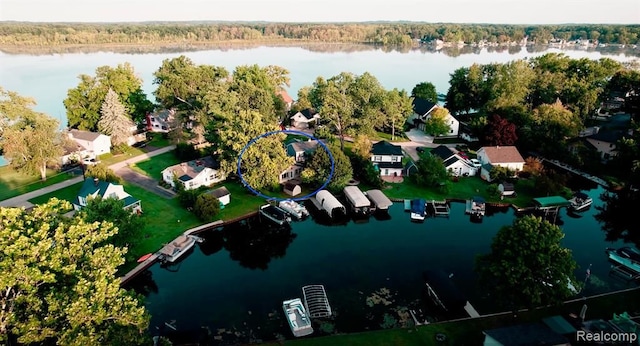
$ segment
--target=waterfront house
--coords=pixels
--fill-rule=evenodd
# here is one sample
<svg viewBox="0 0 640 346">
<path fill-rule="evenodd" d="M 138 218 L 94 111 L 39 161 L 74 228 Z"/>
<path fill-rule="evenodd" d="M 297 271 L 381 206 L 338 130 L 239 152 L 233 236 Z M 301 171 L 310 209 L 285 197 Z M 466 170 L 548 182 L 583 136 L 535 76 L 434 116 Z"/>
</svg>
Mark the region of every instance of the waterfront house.
<svg viewBox="0 0 640 346">
<path fill-rule="evenodd" d="M 282 184 L 290 180 L 299 179 L 304 166 L 305 161 L 308 155 L 312 154 L 317 148 L 319 144 L 319 140 L 310 140 L 306 141 L 295 141 L 287 144 L 286 149 L 287 155 L 294 158 L 295 163 L 280 173 L 279 179 L 279 183 Z"/>
<path fill-rule="evenodd" d="M 282 172 L 280 173 L 279 178 L 279 184 L 283 184 L 289 181 L 294 180 L 298 180 L 304 168 L 304 165 L 300 163 L 297 163 L 290 166 Z"/>
<path fill-rule="evenodd" d="M 597 150 L 603 160 L 608 160 L 616 155 L 616 143 L 621 139 L 625 137 L 629 133 L 622 130 L 614 130 L 602 129 L 591 135 L 586 137 L 585 140 Z"/>
<path fill-rule="evenodd" d="M 491 147 L 482 147 L 477 152 L 477 158 L 480 162 L 481 166 L 481 177 L 490 182 L 490 172 L 493 167 L 496 166 L 504 167 L 514 172 L 518 172 L 523 169 L 525 162 L 523 158 L 515 146 L 495 146 Z"/>
<path fill-rule="evenodd" d="M 401 147 L 390 143 L 386 141 L 381 141 L 373 144 L 371 151 L 371 160 L 379 172 L 381 176 L 402 176 L 403 168 L 402 159 L 404 155 Z"/>
<path fill-rule="evenodd" d="M 451 174 L 455 176 L 474 176 L 477 172 L 477 168 L 468 160 L 462 157 L 456 153 L 450 148 L 444 145 L 440 145 L 430 151 L 430 154 L 437 157 L 441 159 L 446 170 Z"/>
<path fill-rule="evenodd" d="M 225 206 L 230 203 L 230 198 L 231 194 L 229 190 L 226 187 L 222 186 L 209 192 L 212 196 L 216 197 L 220 202 L 222 206 Z"/>
<path fill-rule="evenodd" d="M 287 91 L 283 89 L 284 90 L 280 90 L 275 94 L 278 96 L 284 101 L 287 112 L 288 111 L 290 110 L 293 104 L 293 100 L 291 96 L 287 93 Z"/>
<path fill-rule="evenodd" d="M 74 210 L 80 210 L 87 205 L 88 200 L 99 197 L 104 199 L 109 198 L 114 198 L 123 201 L 125 209 L 129 209 L 133 212 L 138 213 L 142 213 L 141 202 L 124 191 L 124 186 L 100 180 L 96 178 L 86 178 L 73 203 Z"/>
<path fill-rule="evenodd" d="M 185 162 L 165 168 L 162 172 L 162 177 L 165 182 L 175 188 L 175 181 L 177 181 L 184 186 L 185 191 L 186 190 L 196 189 L 202 186 L 209 186 L 224 180 L 225 178 L 224 174 L 220 171 L 220 164 L 210 156 Z"/>
<path fill-rule="evenodd" d="M 111 143 L 110 136 L 95 132 L 84 131 L 73 129 L 68 132 L 68 137 L 78 145 L 77 152 L 81 158 L 95 158 L 100 155 L 110 153 Z"/>
<path fill-rule="evenodd" d="M 425 130 L 425 123 L 431 116 L 435 110 L 441 108 L 441 106 L 427 100 L 419 98 L 414 98 L 413 103 L 413 114 L 409 118 L 417 128 L 423 131 Z M 459 133 L 460 122 L 452 115 L 448 111 L 445 121 L 449 127 L 449 132 L 442 137 L 457 137 Z"/>
<path fill-rule="evenodd" d="M 309 108 L 298 112 L 291 117 L 291 125 L 295 128 L 303 129 L 307 129 L 315 125 L 320 118 L 320 114 L 313 109 Z"/>
<path fill-rule="evenodd" d="M 175 113 L 175 109 L 164 109 L 151 113 L 147 113 L 146 118 L 146 126 L 148 131 L 152 132 L 167 133 L 171 130 L 171 126 L 174 120 Z"/>
</svg>

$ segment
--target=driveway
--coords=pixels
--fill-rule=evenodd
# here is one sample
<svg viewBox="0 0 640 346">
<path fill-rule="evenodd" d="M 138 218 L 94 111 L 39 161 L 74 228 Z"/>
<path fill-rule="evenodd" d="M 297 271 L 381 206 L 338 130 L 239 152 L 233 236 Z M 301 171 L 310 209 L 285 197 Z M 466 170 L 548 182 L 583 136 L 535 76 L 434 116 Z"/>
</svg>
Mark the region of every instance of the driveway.
<svg viewBox="0 0 640 346">
<path fill-rule="evenodd" d="M 418 143 L 424 145 L 433 144 L 434 137 L 425 134 L 424 132 L 414 128 L 410 130 L 405 133 L 408 138 L 413 142 Z"/>
<path fill-rule="evenodd" d="M 159 186 L 157 181 L 143 174 L 137 172 L 128 167 L 123 167 L 114 172 L 119 177 L 128 182 L 139 186 L 162 197 L 169 199 L 174 197 L 175 193 Z"/>
</svg>

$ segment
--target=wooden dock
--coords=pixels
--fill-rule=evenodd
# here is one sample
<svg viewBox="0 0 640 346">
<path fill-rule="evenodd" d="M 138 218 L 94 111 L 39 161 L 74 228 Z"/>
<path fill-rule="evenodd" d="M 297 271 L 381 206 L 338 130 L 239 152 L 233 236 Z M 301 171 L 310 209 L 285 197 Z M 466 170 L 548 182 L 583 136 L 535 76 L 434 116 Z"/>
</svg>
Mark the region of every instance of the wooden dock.
<svg viewBox="0 0 640 346">
<path fill-rule="evenodd" d="M 151 266 L 159 259 L 160 256 L 157 252 L 148 258 L 133 269 L 120 278 L 120 284 L 123 285 L 142 272 Z"/>
<path fill-rule="evenodd" d="M 610 188 L 609 183 L 600 178 L 581 171 L 575 168 L 565 164 L 556 160 L 552 160 L 540 157 L 541 161 L 550 163 L 555 166 L 563 169 L 572 173 L 580 176 L 593 182 L 606 188 Z"/>
<path fill-rule="evenodd" d="M 433 214 L 436 216 L 446 216 L 448 217 L 450 213 L 450 209 L 448 204 L 447 201 L 437 201 L 433 200 L 428 203 L 432 208 Z"/>
</svg>

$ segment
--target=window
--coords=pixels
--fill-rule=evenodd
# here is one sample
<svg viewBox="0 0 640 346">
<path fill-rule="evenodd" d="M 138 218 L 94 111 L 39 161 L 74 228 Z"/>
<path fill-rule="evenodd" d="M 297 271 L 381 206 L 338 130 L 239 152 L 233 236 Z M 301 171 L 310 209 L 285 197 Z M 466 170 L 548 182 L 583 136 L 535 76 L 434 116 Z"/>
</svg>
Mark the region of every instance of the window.
<svg viewBox="0 0 640 346">
<path fill-rule="evenodd" d="M 79 199 L 81 207 L 82 206 L 86 206 L 87 202 L 85 197 L 80 197 Z"/>
<path fill-rule="evenodd" d="M 451 128 L 450 133 L 453 133 L 453 129 L 452 130 Z"/>
<path fill-rule="evenodd" d="M 374 161 L 381 161 L 382 159 L 382 157 L 380 156 L 374 156 Z"/>
<path fill-rule="evenodd" d="M 163 129 L 161 130 L 167 130 L 167 127 L 163 125 L 161 128 Z"/>
<path fill-rule="evenodd" d="M 209 176 L 209 180 L 214 180 L 215 178 L 215 174 L 213 174 Z"/>
<path fill-rule="evenodd" d="M 281 179 L 286 179 L 287 177 L 287 173 L 285 173 L 281 175 Z"/>
</svg>

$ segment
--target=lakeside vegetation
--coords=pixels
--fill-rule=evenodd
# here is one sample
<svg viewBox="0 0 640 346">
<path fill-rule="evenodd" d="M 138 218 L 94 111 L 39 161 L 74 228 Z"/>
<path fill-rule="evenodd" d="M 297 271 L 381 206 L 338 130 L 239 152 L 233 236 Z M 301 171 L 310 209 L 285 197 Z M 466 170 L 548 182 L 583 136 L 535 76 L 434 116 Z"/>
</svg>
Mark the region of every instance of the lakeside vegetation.
<svg viewBox="0 0 640 346">
<path fill-rule="evenodd" d="M 282 42 L 286 41 L 348 43 L 359 43 L 400 46 L 413 45 L 416 40 L 428 41 L 438 39 L 448 42 L 476 43 L 483 41 L 494 44 L 507 44 L 521 41 L 527 36 L 529 43 L 546 44 L 555 39 L 568 41 L 573 40 L 590 40 L 608 44 L 637 44 L 640 37 L 640 25 L 589 24 L 539 25 L 472 24 L 425 23 L 415 22 L 337 23 L 280 23 L 258 22 L 160 22 L 138 23 L 46 23 L 2 22 L 0 25 L 0 45 L 42 46 L 61 45 L 147 44 L 170 43 L 207 43 L 237 41 L 247 42 L 256 41 Z"/>
</svg>

